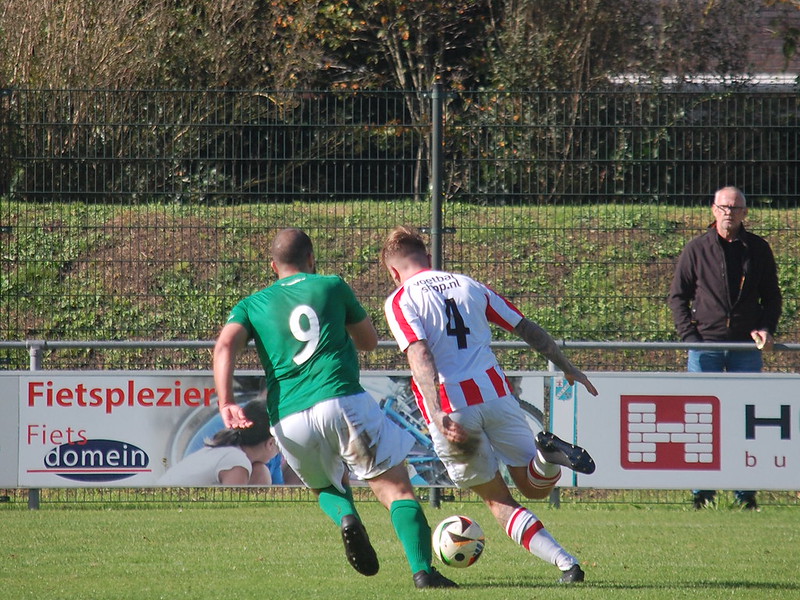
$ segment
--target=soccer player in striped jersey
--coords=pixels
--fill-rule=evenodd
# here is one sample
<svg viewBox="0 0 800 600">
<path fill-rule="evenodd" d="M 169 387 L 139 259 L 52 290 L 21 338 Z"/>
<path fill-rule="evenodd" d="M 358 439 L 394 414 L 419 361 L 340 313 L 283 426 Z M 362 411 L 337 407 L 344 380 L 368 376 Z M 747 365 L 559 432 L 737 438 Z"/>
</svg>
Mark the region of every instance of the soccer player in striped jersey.
<svg viewBox="0 0 800 600">
<path fill-rule="evenodd" d="M 585 574 L 578 561 L 552 537 L 535 514 L 517 502 L 499 472 L 499 462 L 504 463 L 519 491 L 530 499 L 546 498 L 560 477 L 562 465 L 587 475 L 596 469 L 587 451 L 564 441 L 549 432 L 532 433 L 491 348 L 491 323 L 513 332 L 559 367 L 570 384 L 579 382 L 594 396 L 598 392 L 589 379 L 566 358 L 550 335 L 538 325 L 524 317 L 514 305 L 487 286 L 465 275 L 433 270 L 425 244 L 417 230 L 399 226 L 388 235 L 380 256 L 397 288 L 386 300 L 384 308 L 388 324 L 401 350 L 406 353 L 412 374 L 412 387 L 419 407 L 428 423 L 436 451 L 454 483 L 479 494 L 510 538 L 534 555 L 557 566 L 562 572 L 560 583 L 583 582 Z"/>
</svg>

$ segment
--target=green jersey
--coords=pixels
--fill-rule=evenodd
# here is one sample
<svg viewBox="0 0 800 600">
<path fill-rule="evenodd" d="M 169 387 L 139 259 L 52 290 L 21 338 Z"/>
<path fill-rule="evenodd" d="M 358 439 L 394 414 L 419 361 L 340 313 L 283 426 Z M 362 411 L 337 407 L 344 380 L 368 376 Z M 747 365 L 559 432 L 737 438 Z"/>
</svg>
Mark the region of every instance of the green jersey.
<svg viewBox="0 0 800 600">
<path fill-rule="evenodd" d="M 227 321 L 242 324 L 255 341 L 260 360 L 265 369 L 267 390 L 267 404 L 271 424 L 276 424 L 281 418 L 306 409 L 324 400 L 362 392 L 357 352 L 345 325 L 361 322 L 368 315 L 350 287 L 340 277 L 301 273 L 278 280 L 270 286 L 245 298 L 234 307 Z"/>
</svg>

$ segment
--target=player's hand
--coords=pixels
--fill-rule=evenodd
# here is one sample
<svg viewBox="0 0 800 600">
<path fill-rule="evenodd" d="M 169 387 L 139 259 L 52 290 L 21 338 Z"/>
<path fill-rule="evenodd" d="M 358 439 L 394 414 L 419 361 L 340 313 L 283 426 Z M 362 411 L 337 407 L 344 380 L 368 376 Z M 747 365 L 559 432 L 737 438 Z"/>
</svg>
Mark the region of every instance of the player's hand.
<svg viewBox="0 0 800 600">
<path fill-rule="evenodd" d="M 755 343 L 757 348 L 760 350 L 768 351 L 773 349 L 774 343 L 774 337 L 766 330 L 753 330 L 750 334 Z"/>
<path fill-rule="evenodd" d="M 570 385 L 573 385 L 577 382 L 582 384 L 592 396 L 598 396 L 598 391 L 585 374 L 579 370 L 575 370 L 574 372 L 569 373 L 565 373 L 565 377 Z"/>
<path fill-rule="evenodd" d="M 434 423 L 439 430 L 450 443 L 459 444 L 466 442 L 469 436 L 467 431 L 463 426 L 456 422 L 447 414 L 443 412 L 436 416 L 440 418 L 434 419 Z"/>
<path fill-rule="evenodd" d="M 235 403 L 219 403 L 219 410 L 226 428 L 246 428 L 253 425 L 252 421 L 247 419 L 241 406 Z"/>
</svg>

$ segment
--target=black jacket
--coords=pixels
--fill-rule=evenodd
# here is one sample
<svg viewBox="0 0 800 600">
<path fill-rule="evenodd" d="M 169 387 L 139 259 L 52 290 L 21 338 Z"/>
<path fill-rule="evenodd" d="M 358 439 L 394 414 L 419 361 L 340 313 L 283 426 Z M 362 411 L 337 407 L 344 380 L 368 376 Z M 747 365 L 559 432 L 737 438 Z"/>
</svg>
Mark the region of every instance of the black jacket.
<svg viewBox="0 0 800 600">
<path fill-rule="evenodd" d="M 716 341 L 751 341 L 750 332 L 755 329 L 765 329 L 774 335 L 782 308 L 782 299 L 777 277 L 775 259 L 768 243 L 762 238 L 745 230 L 742 225 L 740 236 L 744 246 L 743 277 L 738 299 L 732 303 L 726 271 L 725 256 L 716 228 L 712 226 L 707 233 L 689 242 L 679 257 L 670 289 L 668 301 L 679 336 L 685 342 Z"/>
</svg>

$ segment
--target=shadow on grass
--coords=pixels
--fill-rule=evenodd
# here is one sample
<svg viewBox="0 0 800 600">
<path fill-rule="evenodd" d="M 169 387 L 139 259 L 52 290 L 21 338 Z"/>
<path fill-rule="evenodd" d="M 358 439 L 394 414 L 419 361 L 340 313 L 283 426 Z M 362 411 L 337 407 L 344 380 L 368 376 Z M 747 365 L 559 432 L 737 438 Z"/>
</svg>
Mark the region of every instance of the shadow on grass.
<svg viewBox="0 0 800 600">
<path fill-rule="evenodd" d="M 534 587 L 538 589 L 555 589 L 584 588 L 618 590 L 666 590 L 673 589 L 677 591 L 706 590 L 750 590 L 784 592 L 800 592 L 800 582 L 760 582 L 737 580 L 691 581 L 682 582 L 678 581 L 668 583 L 652 584 L 644 582 L 616 582 L 604 580 L 596 580 L 570 585 L 561 584 L 556 581 L 546 582 L 537 579 L 529 582 L 516 581 L 512 583 L 507 580 L 487 578 L 480 583 L 459 583 L 459 587 L 463 589 L 495 589 L 499 588 L 520 589 L 529 589 Z"/>
</svg>

